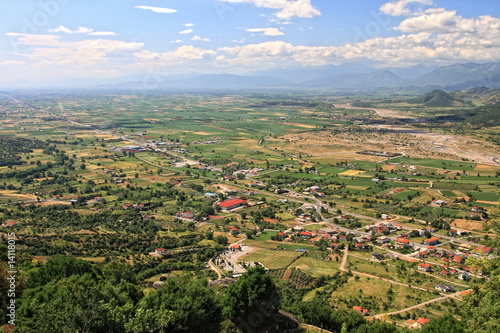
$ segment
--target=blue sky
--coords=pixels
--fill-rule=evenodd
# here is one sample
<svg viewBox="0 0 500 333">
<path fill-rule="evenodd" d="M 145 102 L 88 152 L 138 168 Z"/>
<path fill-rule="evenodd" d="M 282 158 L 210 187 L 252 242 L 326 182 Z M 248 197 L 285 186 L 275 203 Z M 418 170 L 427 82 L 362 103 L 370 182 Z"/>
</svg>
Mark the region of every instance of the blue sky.
<svg viewBox="0 0 500 333">
<path fill-rule="evenodd" d="M 77 78 L 107 78 L 151 72 L 176 74 L 190 72 L 217 73 L 242 73 L 253 70 L 288 66 L 301 67 L 348 63 L 361 63 L 377 67 L 407 66 L 421 63 L 436 65 L 470 61 L 482 62 L 500 61 L 500 1 L 474 0 L 399 0 L 389 1 L 367 0 L 348 1 L 326 0 L 61 0 L 20 1 L 9 0 L 0 3 L 0 83 L 20 80 L 41 81 Z"/>
</svg>

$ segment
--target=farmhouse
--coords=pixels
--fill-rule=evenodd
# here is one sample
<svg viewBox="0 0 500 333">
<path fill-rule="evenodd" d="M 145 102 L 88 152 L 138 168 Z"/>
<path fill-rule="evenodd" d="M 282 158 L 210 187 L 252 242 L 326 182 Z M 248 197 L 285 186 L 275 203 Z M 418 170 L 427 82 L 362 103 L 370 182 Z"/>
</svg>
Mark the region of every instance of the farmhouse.
<svg viewBox="0 0 500 333">
<path fill-rule="evenodd" d="M 162 248 L 157 248 L 156 250 L 155 248 L 155 253 L 159 255 L 163 256 L 168 254 L 168 251 L 166 249 Z"/>
<path fill-rule="evenodd" d="M 437 237 L 434 237 L 424 240 L 424 244 L 430 245 L 434 245 L 439 244 L 439 238 Z"/>
<path fill-rule="evenodd" d="M 445 203 L 446 202 L 442 200 L 438 200 L 436 199 L 432 201 L 432 204 L 437 206 L 441 206 L 440 207 L 444 205 Z"/>
<path fill-rule="evenodd" d="M 311 236 L 313 236 L 311 232 L 304 231 L 300 233 L 300 236 L 305 239 L 309 239 L 313 237 Z"/>
<path fill-rule="evenodd" d="M 439 291 L 446 292 L 453 292 L 456 290 L 451 286 L 450 286 L 442 284 L 437 284 L 439 285 L 436 285 L 435 289 Z"/>
<path fill-rule="evenodd" d="M 426 263 L 420 263 L 418 269 L 419 271 L 423 271 L 427 272 L 431 271 L 431 265 Z"/>
<path fill-rule="evenodd" d="M 396 241 L 396 247 L 410 247 L 410 241 L 408 239 L 404 238 L 398 238 Z"/>
<path fill-rule="evenodd" d="M 222 209 L 223 210 L 229 211 L 243 206 L 246 204 L 246 201 L 238 198 L 239 199 L 234 199 L 228 200 L 221 202 L 218 204 Z"/>
<path fill-rule="evenodd" d="M 479 254 L 489 254 L 491 253 L 493 249 L 491 247 L 487 247 L 482 245 L 475 248 L 473 252 Z"/>
<path fill-rule="evenodd" d="M 240 244 L 234 244 L 229 247 L 229 249 L 233 251 L 241 251 L 241 247 Z"/>
<path fill-rule="evenodd" d="M 368 315 L 368 310 L 366 309 L 361 308 L 363 307 L 357 306 L 353 306 L 353 310 L 358 312 L 364 316 Z"/>
</svg>

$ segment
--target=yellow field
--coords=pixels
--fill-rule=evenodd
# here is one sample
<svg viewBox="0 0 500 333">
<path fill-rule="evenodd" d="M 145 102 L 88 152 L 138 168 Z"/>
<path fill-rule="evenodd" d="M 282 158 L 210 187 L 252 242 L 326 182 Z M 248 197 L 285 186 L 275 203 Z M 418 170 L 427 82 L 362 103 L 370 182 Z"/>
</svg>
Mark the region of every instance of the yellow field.
<svg viewBox="0 0 500 333">
<path fill-rule="evenodd" d="M 347 170 L 347 171 L 340 173 L 337 175 L 348 176 L 355 176 L 360 175 L 364 173 L 365 173 L 365 171 L 355 170 Z"/>
</svg>

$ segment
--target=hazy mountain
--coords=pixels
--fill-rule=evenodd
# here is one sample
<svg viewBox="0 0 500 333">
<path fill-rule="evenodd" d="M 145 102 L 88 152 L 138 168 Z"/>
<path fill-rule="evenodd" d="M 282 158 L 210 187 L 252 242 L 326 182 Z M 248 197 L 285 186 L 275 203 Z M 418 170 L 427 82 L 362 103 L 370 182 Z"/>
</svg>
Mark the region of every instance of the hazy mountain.
<svg viewBox="0 0 500 333">
<path fill-rule="evenodd" d="M 58 88 L 69 89 L 82 88 L 87 89 L 145 91 L 161 90 L 198 89 L 206 90 L 217 89 L 242 89 L 299 88 L 321 89 L 377 91 L 381 89 L 388 92 L 416 94 L 426 93 L 435 89 L 450 91 L 464 90 L 480 86 L 491 88 L 500 88 L 500 62 L 479 64 L 475 63 L 467 63 L 457 64 L 435 68 L 431 66 L 419 65 L 401 68 L 390 68 L 378 69 L 359 64 L 349 64 L 308 67 L 277 68 L 273 69 L 256 71 L 238 75 L 232 74 L 213 74 L 189 73 L 172 75 L 167 73 L 141 74 L 105 79 L 95 79 L 77 78 L 66 80 L 33 83 L 24 81 L 5 84 L 0 88 L 4 90 L 28 88 L 44 88 L 49 89 Z"/>
<path fill-rule="evenodd" d="M 412 85 L 420 86 L 427 85 L 438 85 L 444 87 L 448 90 L 459 90 L 466 89 L 483 85 L 489 87 L 500 87 L 500 65 L 499 61 L 494 63 L 487 63 L 483 64 L 471 63 L 454 64 L 437 68 L 431 72 L 420 76 L 411 82 Z"/>
<path fill-rule="evenodd" d="M 316 79 L 305 81 L 300 84 L 306 87 L 323 88 L 352 89 L 360 89 L 384 87 L 393 87 L 404 84 L 405 80 L 391 72 L 386 70 L 381 71 L 375 71 L 370 73 L 356 74 L 344 74 Z"/>
</svg>

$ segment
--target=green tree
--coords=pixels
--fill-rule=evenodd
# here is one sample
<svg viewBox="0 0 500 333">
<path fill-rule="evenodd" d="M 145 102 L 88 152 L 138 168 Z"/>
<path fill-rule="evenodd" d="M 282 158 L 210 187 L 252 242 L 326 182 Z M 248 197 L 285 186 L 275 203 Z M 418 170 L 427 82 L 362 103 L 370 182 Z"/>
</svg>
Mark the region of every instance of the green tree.
<svg viewBox="0 0 500 333">
<path fill-rule="evenodd" d="M 484 280 L 481 286 L 475 286 L 472 293 L 465 297 L 464 315 L 467 331 L 472 332 L 500 332 L 500 257 L 489 259 L 485 259 L 481 262 L 471 263 L 475 266 L 481 266 L 483 271 L 489 273 L 489 280 Z M 496 222 L 491 225 L 497 236 L 500 230 L 500 223 Z M 493 245 L 496 249 L 500 246 L 500 242 L 496 236 Z"/>
<path fill-rule="evenodd" d="M 423 333 L 465 333 L 466 331 L 464 324 L 456 319 L 449 313 L 445 315 L 434 319 L 433 319 L 423 326 L 420 332 Z M 493 329 L 494 330 L 482 331 L 480 332 L 494 332 L 497 330 Z M 480 331 L 471 330 L 471 332 L 478 332 Z"/>
<path fill-rule="evenodd" d="M 160 289 L 152 291 L 145 298 L 139 302 L 135 315 L 126 326 L 128 332 L 218 332 L 221 323 L 222 315 L 221 299 L 209 289 L 205 280 L 198 280 L 187 282 L 174 279 L 169 279 Z"/>
<path fill-rule="evenodd" d="M 223 313 L 225 317 L 230 319 L 242 330 L 248 332 L 252 332 L 263 326 L 278 310 L 280 305 L 280 295 L 272 279 L 262 267 L 258 266 L 249 269 L 236 283 L 229 285 L 224 296 L 224 304 Z"/>
</svg>

